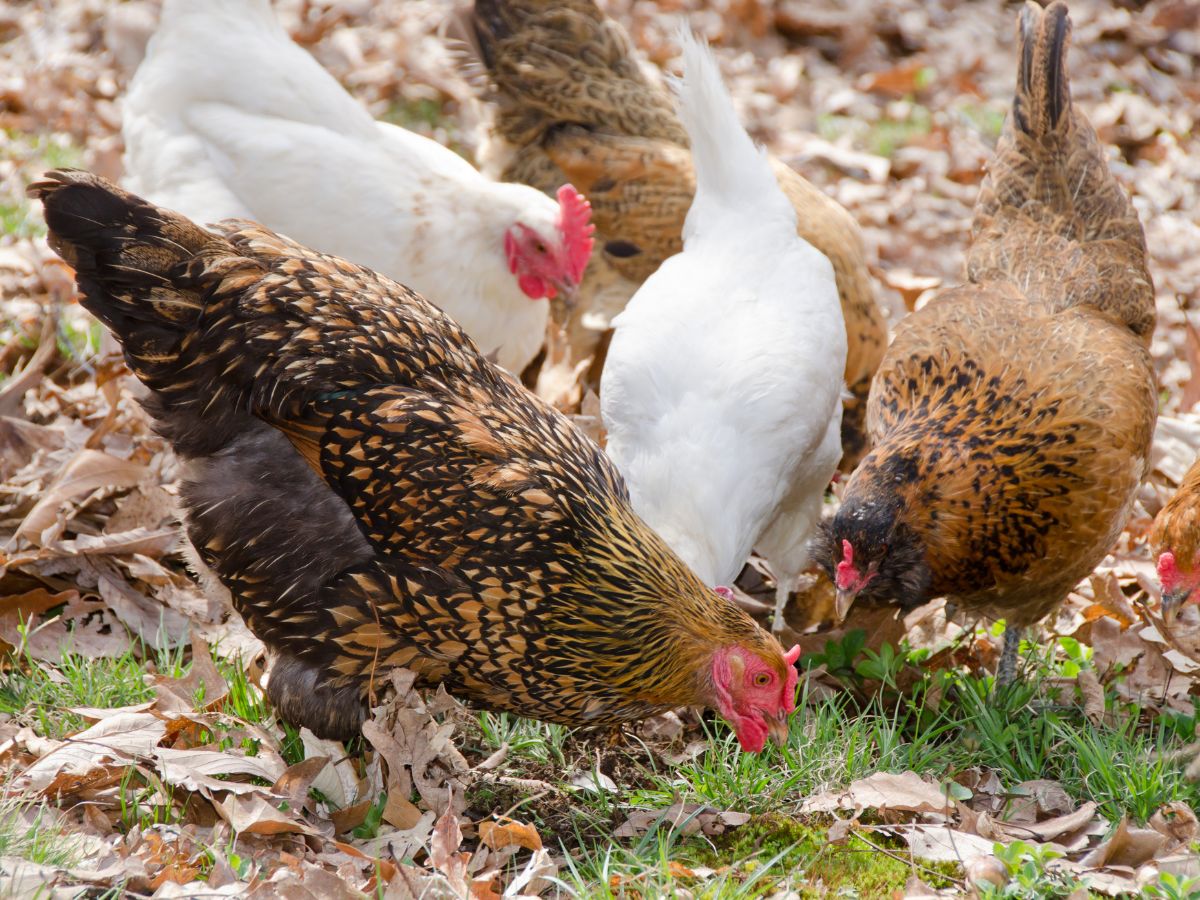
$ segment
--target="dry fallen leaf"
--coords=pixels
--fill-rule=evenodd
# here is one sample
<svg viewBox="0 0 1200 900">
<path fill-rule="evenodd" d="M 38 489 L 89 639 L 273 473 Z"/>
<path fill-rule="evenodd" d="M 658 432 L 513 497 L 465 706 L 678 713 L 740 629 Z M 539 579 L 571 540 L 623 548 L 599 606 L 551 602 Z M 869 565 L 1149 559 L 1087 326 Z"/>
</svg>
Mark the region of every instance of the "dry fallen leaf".
<svg viewBox="0 0 1200 900">
<path fill-rule="evenodd" d="M 535 827 L 501 816 L 497 821 L 483 821 L 478 823 L 477 828 L 480 839 L 484 845 L 492 849 L 500 849 L 505 847 L 516 846 L 531 850 L 541 850 L 543 845 L 541 838 Z"/>
<path fill-rule="evenodd" d="M 70 462 L 16 529 L 15 536 L 37 542 L 44 530 L 53 523 L 68 500 L 99 488 L 128 488 L 136 484 L 147 475 L 147 469 L 142 465 L 126 460 L 118 459 L 99 451 L 84 448 Z"/>
<path fill-rule="evenodd" d="M 630 812 L 625 822 L 613 832 L 613 837 L 633 837 L 647 832 L 658 826 L 679 830 L 683 834 L 694 834 L 701 831 L 710 836 L 723 833 L 727 829 L 743 825 L 750 820 L 749 814 L 733 811 L 723 811 L 707 806 L 691 803 L 678 802 L 665 809 L 655 810 L 638 809 Z"/>
<path fill-rule="evenodd" d="M 858 812 L 868 809 L 924 813 L 951 813 L 954 808 L 948 794 L 941 786 L 930 783 L 914 772 L 905 772 L 897 774 L 880 772 L 854 782 L 845 789 L 828 792 L 805 800 L 800 807 L 801 814 L 830 813 L 836 810 L 847 810 Z"/>
</svg>

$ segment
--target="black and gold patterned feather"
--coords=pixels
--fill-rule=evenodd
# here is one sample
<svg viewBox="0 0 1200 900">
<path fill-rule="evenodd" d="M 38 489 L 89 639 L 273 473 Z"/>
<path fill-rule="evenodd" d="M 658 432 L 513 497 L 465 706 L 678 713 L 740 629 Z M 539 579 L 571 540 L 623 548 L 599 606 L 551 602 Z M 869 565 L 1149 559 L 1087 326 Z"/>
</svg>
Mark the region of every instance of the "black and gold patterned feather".
<svg viewBox="0 0 1200 900">
<path fill-rule="evenodd" d="M 361 267 L 307 249 L 250 222 L 228 222 L 210 232 L 85 173 L 59 170 L 29 189 L 43 203 L 52 246 L 75 268 L 84 304 L 119 337 L 130 369 L 152 390 L 147 406 L 188 467 L 182 491 L 189 536 L 199 556 L 231 590 L 237 609 L 274 658 L 267 693 L 282 715 L 324 736 L 345 737 L 358 730 L 372 686 L 387 667 L 406 666 L 487 707 L 573 725 L 611 725 L 680 705 L 712 703 L 709 665 L 717 648 L 737 645 L 762 656 L 785 679 L 788 668 L 778 644 L 731 602 L 708 590 L 631 511 L 624 483 L 606 456 L 571 423 L 481 356 L 456 323 L 410 290 Z"/>
</svg>

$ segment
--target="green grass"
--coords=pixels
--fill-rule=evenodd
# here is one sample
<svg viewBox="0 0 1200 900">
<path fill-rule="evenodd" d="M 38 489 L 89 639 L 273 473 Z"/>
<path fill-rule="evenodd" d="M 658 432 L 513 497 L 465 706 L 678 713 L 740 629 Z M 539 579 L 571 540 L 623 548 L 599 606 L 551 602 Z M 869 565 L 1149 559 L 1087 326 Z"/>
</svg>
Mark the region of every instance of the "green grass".
<svg viewBox="0 0 1200 900">
<path fill-rule="evenodd" d="M 6 156 L 17 163 L 19 177 L 12 179 L 0 189 L 0 238 L 20 239 L 45 236 L 46 230 L 40 214 L 24 195 L 25 183 L 52 168 L 82 167 L 84 158 L 82 150 L 63 134 L 36 134 L 4 128 L 0 133 L 0 142 L 4 147 Z"/>
<path fill-rule="evenodd" d="M 638 894 L 648 897 L 676 896 L 681 888 L 700 898 L 759 898 L 776 894 L 783 886 L 800 892 L 802 897 L 848 896 L 885 897 L 902 888 L 914 868 L 900 842 L 853 833 L 843 844 L 829 844 L 828 822 L 803 823 L 779 814 L 760 815 L 742 827 L 711 839 L 701 836 L 683 836 L 682 830 L 665 822 L 627 846 L 604 841 L 567 855 L 563 879 L 572 891 L 583 898 L 615 898 Z M 961 884 L 956 865 L 916 866 L 928 884 L 943 887 Z M 714 873 L 707 877 L 694 877 L 687 873 L 705 869 Z"/>
<path fill-rule="evenodd" d="M 564 743 L 569 731 L 564 726 L 545 723 L 522 718 L 506 713 L 481 712 L 478 720 L 483 740 L 483 746 L 488 750 L 496 750 L 507 744 L 512 757 L 540 763 L 554 763 L 561 766 L 566 764 L 564 752 Z"/>
<path fill-rule="evenodd" d="M 132 648 L 120 657 L 92 657 L 65 651 L 58 666 L 35 660 L 26 649 L 19 648 L 8 662 L 8 669 L 0 677 L 0 711 L 31 725 L 43 736 L 59 739 L 84 727 L 86 723 L 81 717 L 69 711 L 71 707 L 113 708 L 141 703 L 153 698 L 153 690 L 143 681 L 147 670 L 146 657 Z M 181 651 L 162 651 L 150 654 L 159 673 L 180 677 L 185 671 Z"/>
<path fill-rule="evenodd" d="M 856 147 L 879 156 L 890 158 L 897 150 L 930 133 L 933 122 L 929 108 L 912 102 L 907 115 L 903 118 L 884 117 L 871 123 L 851 117 L 833 114 L 822 114 L 816 119 L 817 133 L 826 140 L 833 141 L 846 134 L 850 134 Z"/>
<path fill-rule="evenodd" d="M 1026 678 L 1000 691 L 990 679 L 955 670 L 929 671 L 919 668 L 929 653 L 864 649 L 861 636 L 853 634 L 806 658 L 836 674 L 846 690 L 816 702 L 804 696 L 787 745 L 756 755 L 742 753 L 728 727 L 716 720 L 705 722 L 706 742 L 697 756 L 669 765 L 635 742 L 613 751 L 569 729 L 501 714 L 480 713 L 465 737 L 466 751 L 479 758 L 508 747 L 500 772 L 512 778 L 543 780 L 553 787 L 543 794 L 481 781 L 470 790 L 469 799 L 476 813 L 507 812 L 533 824 L 566 862 L 559 876 L 565 888 L 584 898 L 682 896 L 730 898 L 769 896 L 785 884 L 803 896 L 887 896 L 901 888 L 913 869 L 904 847 L 870 830 L 856 831 L 843 844 L 828 844 L 828 818 L 798 813 L 804 800 L 880 771 L 915 771 L 945 785 L 971 766 L 995 769 L 1006 793 L 1025 780 L 1057 780 L 1075 801 L 1095 800 L 1106 819 L 1144 822 L 1164 803 L 1178 800 L 1200 808 L 1200 787 L 1181 778 L 1186 760 L 1167 762 L 1168 752 L 1192 742 L 1197 715 L 1154 716 L 1109 694 L 1115 725 L 1094 725 L 1084 717 L 1068 680 L 1092 665 L 1090 649 L 1067 637 L 1051 647 L 1023 644 Z M 68 707 L 130 705 L 152 696 L 143 679 L 149 658 L 159 672 L 181 678 L 191 666 L 183 651 L 144 654 L 133 649 L 116 659 L 92 659 L 68 652 L 54 667 L 18 654 L 0 683 L 0 711 L 26 720 L 47 737 L 60 737 L 84 726 Z M 637 838 L 614 840 L 612 830 L 635 809 L 664 810 L 680 800 L 751 814 L 751 823 L 716 837 L 688 835 L 664 822 Z M 218 722 L 203 740 L 257 754 L 259 741 L 238 736 L 238 720 L 272 727 L 276 717 L 241 665 L 218 658 L 216 664 L 229 685 Z M 187 797 L 132 768 L 121 788 L 120 822 L 127 828 L 187 821 Z M 1006 850 L 1010 882 L 983 897 L 1066 896 L 1081 884 L 1054 872 L 1041 847 Z M 569 774 L 592 771 L 601 757 L 618 790 L 586 790 L 567 784 Z M 962 885 L 963 874 L 955 865 L 920 868 L 927 884 Z M 290 765 L 304 757 L 297 731 L 284 724 L 283 755 Z M 1145 897 L 1194 896 L 1170 881 L 1148 888 Z M 701 866 L 705 878 L 687 875 Z"/>
<path fill-rule="evenodd" d="M 988 139 L 989 143 L 994 143 L 1001 133 L 1009 105 L 1005 104 L 964 103 L 958 106 L 956 111 L 971 127 Z"/>
<path fill-rule="evenodd" d="M 59 820 L 56 814 L 47 807 L 31 799 L 15 798 L 6 794 L 0 796 L 0 857 L 17 857 L 36 864 L 60 867 L 67 867 L 77 864 L 82 856 L 79 842 Z"/>
<path fill-rule="evenodd" d="M 1166 762 L 1165 752 L 1191 742 L 1196 716 L 1152 716 L 1109 695 L 1115 726 L 1089 723 L 1070 690 L 1050 687 L 1046 678 L 1071 678 L 1090 665 L 1090 649 L 1067 637 L 1049 649 L 1025 643 L 1026 679 L 997 691 L 991 678 L 955 672 L 925 673 L 915 688 L 902 695 L 887 687 L 916 654 L 861 651 L 861 643 L 851 637 L 848 656 L 830 655 L 847 677 L 847 693 L 804 706 L 794 720 L 789 745 L 756 755 L 743 754 L 726 726 L 712 723 L 704 750 L 694 758 L 672 767 L 650 764 L 640 784 L 624 783 L 619 793 L 580 791 L 569 796 L 570 811 L 546 811 L 531 803 L 523 812 L 547 834 L 557 835 L 568 862 L 561 878 L 584 897 L 673 896 L 685 889 L 696 897 L 756 897 L 770 895 L 786 877 L 803 897 L 818 882 L 833 896 L 885 896 L 901 888 L 912 869 L 900 845 L 888 855 L 863 845 L 882 841 L 874 835 L 852 837 L 848 844 L 830 847 L 825 837 L 828 823 L 797 814 L 804 799 L 879 771 L 915 771 L 944 784 L 966 769 L 983 766 L 998 771 L 1004 791 L 1014 791 L 1022 781 L 1057 780 L 1077 803 L 1094 799 L 1102 815 L 1114 823 L 1124 815 L 1142 824 L 1161 806 L 1176 799 L 1200 808 L 1200 787 L 1182 778 L 1183 762 Z M 715 841 L 660 828 L 632 841 L 615 842 L 608 836 L 631 808 L 665 809 L 680 800 L 754 814 L 752 823 Z M 1035 846 L 1012 851 L 1009 892 L 986 894 L 995 897 L 1067 896 L 1081 884 L 1045 868 L 1050 859 Z M 557 762 L 565 751 L 537 751 L 536 738 L 547 726 L 506 718 L 492 724 L 495 742 L 521 736 L 530 746 L 510 755 Z M 953 865 L 921 873 L 927 883 L 963 877 Z M 718 869 L 708 880 L 681 879 L 679 866 Z M 510 773 L 520 775 L 520 759 Z"/>
</svg>

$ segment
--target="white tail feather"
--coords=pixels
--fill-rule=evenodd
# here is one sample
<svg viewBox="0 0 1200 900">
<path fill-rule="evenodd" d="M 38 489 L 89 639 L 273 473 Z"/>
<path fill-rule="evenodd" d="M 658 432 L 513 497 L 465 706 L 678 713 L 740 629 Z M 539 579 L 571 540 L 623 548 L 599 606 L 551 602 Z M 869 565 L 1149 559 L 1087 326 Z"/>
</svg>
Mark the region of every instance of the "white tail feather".
<svg viewBox="0 0 1200 900">
<path fill-rule="evenodd" d="M 783 216 L 795 227 L 795 211 L 779 186 L 765 150 L 756 146 L 739 121 L 730 95 L 723 82 L 718 65 L 710 49 L 684 25 L 677 32 L 683 55 L 683 78 L 676 82 L 679 116 L 690 137 L 697 184 L 696 196 L 687 218 L 684 234 L 685 239 L 718 218 L 721 211 L 746 211 L 761 217 L 770 213 Z"/>
</svg>

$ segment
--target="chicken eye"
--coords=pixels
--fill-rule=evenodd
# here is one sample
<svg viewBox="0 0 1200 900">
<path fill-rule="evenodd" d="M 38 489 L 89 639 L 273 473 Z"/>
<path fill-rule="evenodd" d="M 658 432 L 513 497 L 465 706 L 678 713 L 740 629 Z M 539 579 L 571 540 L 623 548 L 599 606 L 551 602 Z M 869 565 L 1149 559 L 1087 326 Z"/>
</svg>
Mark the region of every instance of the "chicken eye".
<svg viewBox="0 0 1200 900">
<path fill-rule="evenodd" d="M 769 673 L 760 673 L 754 677 L 754 685 L 761 687 L 767 687 L 771 682 L 772 678 Z"/>
<path fill-rule="evenodd" d="M 546 254 L 546 247 L 543 242 L 538 242 L 535 247 L 536 251 L 540 254 Z"/>
</svg>

